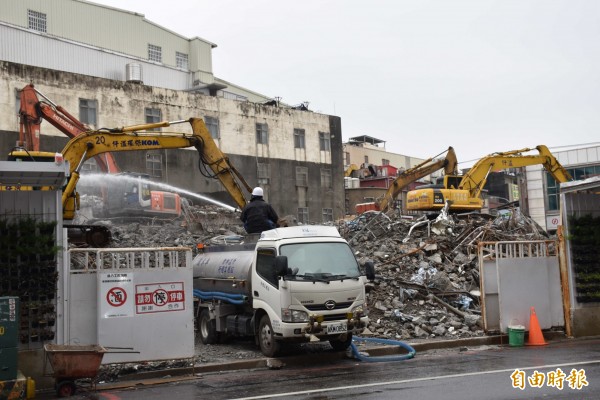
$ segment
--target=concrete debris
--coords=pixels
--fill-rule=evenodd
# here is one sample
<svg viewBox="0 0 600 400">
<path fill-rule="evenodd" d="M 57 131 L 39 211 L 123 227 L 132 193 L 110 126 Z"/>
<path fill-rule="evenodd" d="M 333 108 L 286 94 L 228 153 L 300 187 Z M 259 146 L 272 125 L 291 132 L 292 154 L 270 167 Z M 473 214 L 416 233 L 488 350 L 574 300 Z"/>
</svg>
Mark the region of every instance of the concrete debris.
<svg viewBox="0 0 600 400">
<path fill-rule="evenodd" d="M 383 218 L 371 215 L 368 221 L 357 229 L 355 225 L 345 223 L 339 226 L 340 233 L 349 241 L 361 265 L 369 261 L 374 262 L 377 278 L 366 286 L 371 322 L 367 329 L 376 337 L 401 340 L 422 339 L 450 339 L 483 336 L 480 297 L 480 283 L 477 247 L 479 241 L 542 240 L 548 239 L 548 234 L 531 219 L 523 215 L 517 209 L 494 218 L 481 214 L 454 215 L 442 213 L 435 219 L 424 216 L 416 220 L 411 220 L 401 216 L 387 215 Z"/>
<path fill-rule="evenodd" d="M 480 302 L 480 280 L 476 244 L 481 241 L 548 240 L 548 234 L 531 219 L 521 214 L 518 209 L 494 218 L 476 213 L 461 215 L 446 214 L 443 218 L 410 219 L 405 216 L 372 212 L 363 218 L 358 217 L 351 221 L 340 221 L 336 225 L 341 235 L 348 240 L 361 266 L 370 261 L 375 264 L 376 278 L 367 284 L 367 297 L 371 321 L 366 331 L 373 337 L 401 340 L 440 338 L 444 339 L 483 336 Z M 119 224 L 114 221 L 102 221 L 111 227 L 114 247 L 188 247 L 195 249 L 197 243 L 225 244 L 242 242 L 246 236 L 237 213 L 214 206 L 202 205 L 196 213 L 203 216 L 199 223 L 191 226 L 182 219 L 158 223 Z M 419 224 L 424 221 L 444 221 L 440 228 L 433 229 L 433 223 Z"/>
<path fill-rule="evenodd" d="M 280 369 L 285 366 L 285 363 L 278 359 L 270 358 L 266 360 L 266 364 L 269 369 L 274 369 L 276 370 Z"/>
</svg>

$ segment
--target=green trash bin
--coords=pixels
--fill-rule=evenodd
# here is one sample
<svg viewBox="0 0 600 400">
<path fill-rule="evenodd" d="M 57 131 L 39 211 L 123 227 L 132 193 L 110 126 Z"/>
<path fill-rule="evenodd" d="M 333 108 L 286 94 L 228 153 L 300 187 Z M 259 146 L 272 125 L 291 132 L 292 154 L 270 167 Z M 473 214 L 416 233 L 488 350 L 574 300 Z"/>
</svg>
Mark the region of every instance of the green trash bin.
<svg viewBox="0 0 600 400">
<path fill-rule="evenodd" d="M 514 347 L 520 347 L 524 345 L 524 337 L 525 327 L 521 325 L 510 325 L 507 329 L 509 340 L 509 346 Z"/>
</svg>

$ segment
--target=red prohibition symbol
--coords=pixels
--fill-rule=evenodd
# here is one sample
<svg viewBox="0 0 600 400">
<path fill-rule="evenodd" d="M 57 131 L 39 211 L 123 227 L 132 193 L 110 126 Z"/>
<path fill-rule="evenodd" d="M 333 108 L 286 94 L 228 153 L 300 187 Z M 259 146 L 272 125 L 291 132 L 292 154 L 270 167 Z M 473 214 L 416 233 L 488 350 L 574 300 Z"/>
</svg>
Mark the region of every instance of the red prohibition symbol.
<svg viewBox="0 0 600 400">
<path fill-rule="evenodd" d="M 163 306 L 167 303 L 169 302 L 167 290 L 166 292 L 164 289 L 158 289 L 153 292 L 152 296 L 152 300 L 155 305 L 159 306 Z"/>
<path fill-rule="evenodd" d="M 115 287 L 110 289 L 107 293 L 106 297 L 107 301 L 111 306 L 116 307 L 122 306 L 126 301 L 127 297 L 127 295 L 126 291 L 119 287 Z"/>
</svg>

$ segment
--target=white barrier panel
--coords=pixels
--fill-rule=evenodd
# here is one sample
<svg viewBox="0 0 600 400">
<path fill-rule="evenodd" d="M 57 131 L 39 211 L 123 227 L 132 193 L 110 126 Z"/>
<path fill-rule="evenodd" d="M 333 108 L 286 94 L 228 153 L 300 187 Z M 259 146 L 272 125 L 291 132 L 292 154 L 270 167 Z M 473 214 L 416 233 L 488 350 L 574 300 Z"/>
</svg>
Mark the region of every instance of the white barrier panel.
<svg viewBox="0 0 600 400">
<path fill-rule="evenodd" d="M 541 329 L 564 326 L 564 315 L 562 305 L 562 295 L 556 241 L 524 241 L 520 242 L 483 242 L 479 244 L 479 255 L 484 326 L 484 330 L 505 332 L 509 325 L 523 325 L 529 331 L 530 308 L 534 306 Z"/>
<path fill-rule="evenodd" d="M 194 357 L 193 296 L 193 276 L 191 248 L 129 248 L 125 249 L 70 249 L 70 273 L 68 341 L 86 344 L 99 344 L 109 348 L 103 359 L 104 364 L 108 363 L 189 358 Z"/>
</svg>

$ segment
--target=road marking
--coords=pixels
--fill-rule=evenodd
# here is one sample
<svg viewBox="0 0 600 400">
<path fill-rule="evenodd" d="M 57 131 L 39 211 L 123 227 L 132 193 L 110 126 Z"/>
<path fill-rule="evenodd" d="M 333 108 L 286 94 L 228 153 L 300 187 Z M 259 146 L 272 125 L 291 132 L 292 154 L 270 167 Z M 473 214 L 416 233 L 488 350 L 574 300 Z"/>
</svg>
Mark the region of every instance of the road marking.
<svg viewBox="0 0 600 400">
<path fill-rule="evenodd" d="M 456 374 L 419 378 L 363 384 L 357 385 L 342 386 L 331 388 L 318 389 L 283 393 L 248 397 L 232 399 L 230 400 L 249 400 L 274 398 L 287 396 L 313 394 L 327 392 L 351 389 L 390 385 L 433 380 L 454 378 L 490 374 L 512 372 L 516 369 L 524 371 L 528 370 L 553 369 L 561 367 L 595 364 L 600 363 L 600 360 L 593 360 L 591 361 L 544 365 L 529 367 L 516 367 L 498 370 L 484 371 Z"/>
</svg>

